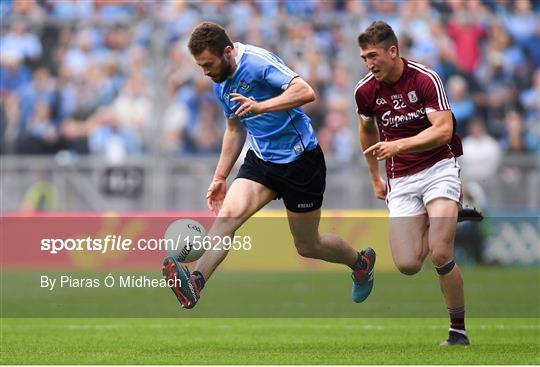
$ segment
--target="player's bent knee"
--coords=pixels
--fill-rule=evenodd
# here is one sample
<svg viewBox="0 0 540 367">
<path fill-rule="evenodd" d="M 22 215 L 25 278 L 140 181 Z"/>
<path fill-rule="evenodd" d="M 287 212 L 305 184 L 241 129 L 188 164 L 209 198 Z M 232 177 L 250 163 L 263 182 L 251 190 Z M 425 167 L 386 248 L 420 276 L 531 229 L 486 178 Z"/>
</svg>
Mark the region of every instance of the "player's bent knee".
<svg viewBox="0 0 540 367">
<path fill-rule="evenodd" d="M 303 257 L 316 259 L 320 258 L 319 252 L 320 253 L 319 249 L 320 243 L 316 243 L 308 242 L 296 239 L 295 239 L 294 243 L 296 248 L 299 255 Z"/>
<path fill-rule="evenodd" d="M 314 258 L 314 259 L 318 258 L 318 252 L 312 247 L 298 247 L 297 245 L 297 251 L 300 256 L 307 258 Z"/>
<path fill-rule="evenodd" d="M 421 270 L 422 266 L 422 262 L 419 262 L 415 263 L 396 263 L 396 266 L 401 273 L 405 275 L 413 275 L 417 273 Z"/>
<path fill-rule="evenodd" d="M 294 244 L 296 248 L 299 255 L 303 257 L 317 259 L 321 259 L 321 253 L 324 252 L 323 244 L 321 242 L 320 236 L 304 235 L 294 235 Z"/>
<path fill-rule="evenodd" d="M 411 266 L 401 266 L 403 267 L 398 267 L 399 270 L 402 274 L 410 276 L 417 274 L 420 271 L 421 267 Z"/>
<path fill-rule="evenodd" d="M 453 257 L 451 253 L 439 252 L 432 252 L 431 256 L 431 260 L 434 266 L 437 267 L 441 267 L 447 264 L 453 260 Z"/>
</svg>

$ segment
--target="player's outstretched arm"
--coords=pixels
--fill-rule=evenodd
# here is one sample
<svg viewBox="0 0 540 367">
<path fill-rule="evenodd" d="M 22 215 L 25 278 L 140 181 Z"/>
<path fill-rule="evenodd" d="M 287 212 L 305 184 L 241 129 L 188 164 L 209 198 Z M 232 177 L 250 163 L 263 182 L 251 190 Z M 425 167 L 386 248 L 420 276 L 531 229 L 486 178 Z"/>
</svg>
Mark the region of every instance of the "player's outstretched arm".
<svg viewBox="0 0 540 367">
<path fill-rule="evenodd" d="M 367 120 L 359 116 L 359 139 L 362 150 L 365 150 L 379 142 L 379 132 L 374 117 Z M 373 155 L 365 155 L 374 191 L 377 198 L 384 200 L 386 197 L 387 192 L 386 183 L 380 175 L 378 160 Z"/>
<path fill-rule="evenodd" d="M 235 112 L 236 116 L 240 117 L 249 112 L 256 114 L 288 110 L 298 107 L 310 102 L 314 101 L 316 97 L 315 93 L 309 84 L 300 77 L 295 77 L 290 83 L 286 90 L 278 96 L 262 101 L 256 101 L 237 93 L 231 93 L 231 101 L 239 103 L 240 105 Z"/>
<path fill-rule="evenodd" d="M 412 137 L 385 142 L 380 142 L 363 151 L 366 156 L 370 155 L 376 157 L 377 160 L 383 160 L 388 159 L 398 154 L 419 152 L 433 149 L 442 145 L 450 143 L 452 138 L 453 130 L 452 113 L 448 110 L 432 112 L 428 114 L 428 118 L 432 126 L 422 131 L 418 134 Z"/>
<path fill-rule="evenodd" d="M 208 207 L 211 210 L 217 215 L 225 197 L 226 191 L 226 180 L 243 147 L 246 137 L 246 128 L 236 119 L 227 119 L 227 127 L 224 135 L 220 157 L 215 171 L 213 179 L 210 185 L 206 196 Z"/>
</svg>

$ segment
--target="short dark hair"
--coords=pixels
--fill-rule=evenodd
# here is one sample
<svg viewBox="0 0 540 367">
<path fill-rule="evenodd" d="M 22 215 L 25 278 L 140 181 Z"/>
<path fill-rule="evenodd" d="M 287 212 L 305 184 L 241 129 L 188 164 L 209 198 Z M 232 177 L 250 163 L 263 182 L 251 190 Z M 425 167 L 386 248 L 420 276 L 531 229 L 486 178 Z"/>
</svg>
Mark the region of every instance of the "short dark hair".
<svg viewBox="0 0 540 367">
<path fill-rule="evenodd" d="M 383 21 L 374 21 L 365 31 L 358 36 L 358 42 L 359 46 L 363 49 L 371 45 L 375 45 L 382 44 L 387 50 L 391 46 L 396 46 L 399 51 L 398 40 L 393 30 L 390 25 Z"/>
<path fill-rule="evenodd" d="M 192 55 L 197 56 L 207 49 L 214 54 L 221 57 L 226 47 L 228 46 L 235 47 L 227 34 L 224 28 L 217 24 L 210 22 L 203 22 L 194 29 L 190 37 L 188 44 L 189 49 Z"/>
</svg>

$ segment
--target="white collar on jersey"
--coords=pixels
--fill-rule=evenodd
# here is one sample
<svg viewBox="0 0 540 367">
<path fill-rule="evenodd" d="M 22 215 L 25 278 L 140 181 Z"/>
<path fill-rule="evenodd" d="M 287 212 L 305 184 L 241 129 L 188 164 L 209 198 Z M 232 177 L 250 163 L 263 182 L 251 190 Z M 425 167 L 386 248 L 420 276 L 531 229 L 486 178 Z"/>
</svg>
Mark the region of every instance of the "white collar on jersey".
<svg viewBox="0 0 540 367">
<path fill-rule="evenodd" d="M 235 42 L 234 45 L 237 50 L 237 54 L 235 57 L 235 61 L 237 65 L 238 65 L 244 53 L 245 49 L 245 45 L 239 42 Z"/>
</svg>

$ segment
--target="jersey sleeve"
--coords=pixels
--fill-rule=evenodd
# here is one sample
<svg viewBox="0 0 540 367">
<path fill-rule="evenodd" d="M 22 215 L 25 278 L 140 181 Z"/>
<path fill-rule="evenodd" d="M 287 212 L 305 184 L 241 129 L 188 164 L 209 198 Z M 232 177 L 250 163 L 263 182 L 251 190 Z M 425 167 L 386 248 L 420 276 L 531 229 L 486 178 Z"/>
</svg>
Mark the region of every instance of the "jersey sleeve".
<svg viewBox="0 0 540 367">
<path fill-rule="evenodd" d="M 276 89 L 285 90 L 293 79 L 299 75 L 293 71 L 280 59 L 276 56 L 268 52 L 269 53 L 262 54 L 255 58 L 255 66 L 257 69 L 257 74 L 270 86 Z"/>
<path fill-rule="evenodd" d="M 234 112 L 229 108 L 227 104 L 225 104 L 220 98 L 220 101 L 223 107 L 224 113 L 225 118 L 230 119 L 234 118 L 235 116 Z"/>
<path fill-rule="evenodd" d="M 418 92 L 422 97 L 426 113 L 437 111 L 450 110 L 450 106 L 445 92 L 443 83 L 438 75 L 434 70 L 426 69 L 423 73 L 419 74 L 417 81 Z"/>
<path fill-rule="evenodd" d="M 235 116 L 233 111 L 229 108 L 228 104 L 224 102 L 222 94 L 220 90 L 220 88 L 218 84 L 213 83 L 212 87 L 215 95 L 217 99 L 220 103 L 223 108 L 225 118 L 230 119 L 234 117 Z"/>
<path fill-rule="evenodd" d="M 355 90 L 354 96 L 356 104 L 356 112 L 363 118 L 361 119 L 367 120 L 371 119 L 373 116 L 373 112 L 369 104 L 363 89 L 361 87 L 357 87 Z"/>
</svg>

